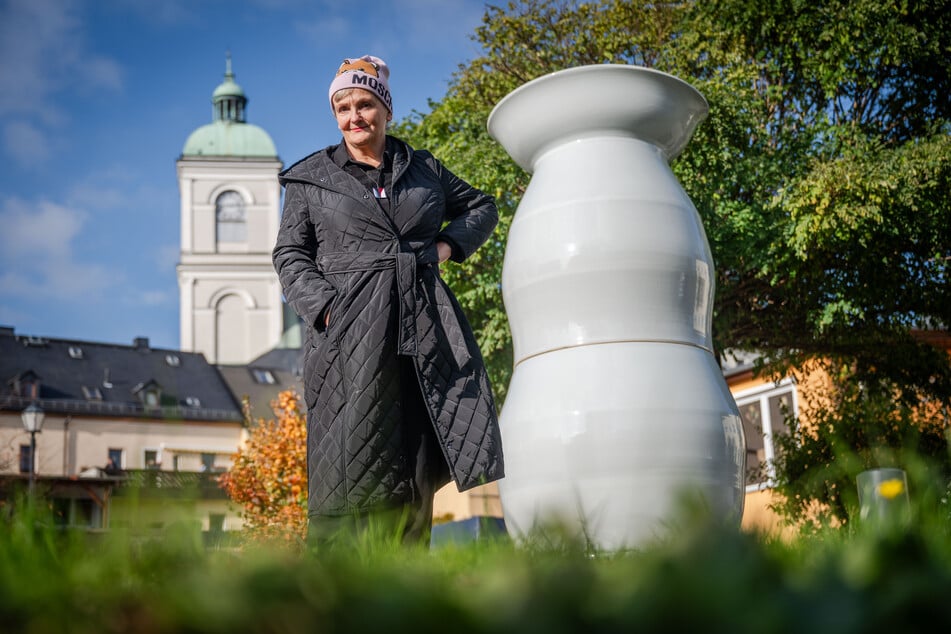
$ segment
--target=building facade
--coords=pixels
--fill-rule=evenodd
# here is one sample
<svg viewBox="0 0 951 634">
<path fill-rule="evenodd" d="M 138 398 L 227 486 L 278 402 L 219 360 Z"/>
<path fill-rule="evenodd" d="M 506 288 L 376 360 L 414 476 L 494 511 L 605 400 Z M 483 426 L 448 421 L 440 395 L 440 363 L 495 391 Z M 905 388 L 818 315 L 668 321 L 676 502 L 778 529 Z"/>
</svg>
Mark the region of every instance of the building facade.
<svg viewBox="0 0 951 634">
<path fill-rule="evenodd" d="M 143 489 L 142 499 L 158 499 L 166 517 L 172 507 L 201 508 L 201 516 L 189 515 L 206 528 L 236 529 L 242 522 L 214 480 L 226 470 L 247 436 L 241 409 L 218 370 L 199 353 L 152 348 L 146 338 L 137 338 L 131 346 L 17 335 L 12 327 L 0 327 L 0 376 L 6 380 L 0 388 L 0 499 L 11 497 L 30 480 L 50 498 L 63 523 L 99 529 L 110 526 L 111 499 L 121 486 Z M 31 435 L 24 426 L 23 411 L 30 406 L 42 412 L 42 428 Z M 127 521 L 142 516 L 125 504 Z"/>
</svg>

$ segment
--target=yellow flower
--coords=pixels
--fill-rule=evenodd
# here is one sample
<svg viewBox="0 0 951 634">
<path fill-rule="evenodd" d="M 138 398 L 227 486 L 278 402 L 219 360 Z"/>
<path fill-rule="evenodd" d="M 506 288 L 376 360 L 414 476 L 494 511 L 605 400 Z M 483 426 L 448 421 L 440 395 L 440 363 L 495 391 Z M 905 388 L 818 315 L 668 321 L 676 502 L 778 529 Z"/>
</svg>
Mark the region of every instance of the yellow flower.
<svg viewBox="0 0 951 634">
<path fill-rule="evenodd" d="M 878 489 L 878 494 L 885 499 L 892 499 L 903 493 L 904 489 L 904 485 L 902 481 L 898 479 L 890 479 L 879 484 Z"/>
</svg>

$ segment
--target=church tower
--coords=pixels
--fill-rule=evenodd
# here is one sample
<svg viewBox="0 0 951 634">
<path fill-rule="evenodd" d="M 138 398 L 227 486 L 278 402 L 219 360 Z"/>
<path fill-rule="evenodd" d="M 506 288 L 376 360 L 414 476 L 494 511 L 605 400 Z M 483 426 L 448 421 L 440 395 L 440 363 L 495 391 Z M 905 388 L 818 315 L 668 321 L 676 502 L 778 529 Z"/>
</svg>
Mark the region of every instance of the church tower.
<svg viewBox="0 0 951 634">
<path fill-rule="evenodd" d="M 209 362 L 217 364 L 244 364 L 279 345 L 284 327 L 281 289 L 270 258 L 280 221 L 280 187 L 276 176 L 282 167 L 271 137 L 261 128 L 246 122 L 247 98 L 235 80 L 228 55 L 224 80 L 212 94 L 212 122 L 191 132 L 176 163 L 180 193 L 181 249 L 177 273 L 180 290 L 180 349 L 203 353 Z"/>
</svg>

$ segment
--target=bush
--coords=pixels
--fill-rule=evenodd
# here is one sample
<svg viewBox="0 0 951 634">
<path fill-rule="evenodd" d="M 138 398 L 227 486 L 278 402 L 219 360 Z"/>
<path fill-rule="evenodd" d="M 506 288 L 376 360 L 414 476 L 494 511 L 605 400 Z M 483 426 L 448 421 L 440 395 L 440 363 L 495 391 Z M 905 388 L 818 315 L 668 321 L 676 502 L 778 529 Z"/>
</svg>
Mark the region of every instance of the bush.
<svg viewBox="0 0 951 634">
<path fill-rule="evenodd" d="M 233 465 L 220 479 L 220 483 L 232 500 L 241 506 L 246 532 L 251 538 L 268 541 L 275 539 L 289 544 L 301 546 L 306 535 L 307 518 L 306 418 L 300 407 L 299 397 L 293 390 L 282 391 L 272 406 L 276 418 L 270 420 L 260 419 L 252 427 L 248 443 L 234 456 Z"/>
</svg>

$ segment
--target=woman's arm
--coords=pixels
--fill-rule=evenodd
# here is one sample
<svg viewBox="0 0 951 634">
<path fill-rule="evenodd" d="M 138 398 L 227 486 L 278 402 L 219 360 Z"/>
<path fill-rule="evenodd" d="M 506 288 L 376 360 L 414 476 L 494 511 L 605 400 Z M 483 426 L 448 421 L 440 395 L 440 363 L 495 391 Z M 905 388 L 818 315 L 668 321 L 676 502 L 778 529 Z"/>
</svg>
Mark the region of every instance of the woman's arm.
<svg viewBox="0 0 951 634">
<path fill-rule="evenodd" d="M 314 226 L 311 222 L 303 183 L 289 183 L 286 188 L 282 220 L 272 258 L 288 304 L 309 324 L 321 331 L 326 327 L 330 306 L 337 292 L 316 267 L 317 245 Z"/>
<path fill-rule="evenodd" d="M 452 249 L 451 259 L 456 262 L 461 262 L 470 256 L 483 244 L 488 240 L 498 222 L 498 212 L 493 198 L 456 176 L 438 161 L 433 159 L 446 199 L 446 216 L 449 222 L 437 236 L 435 240 L 447 243 Z"/>
</svg>

